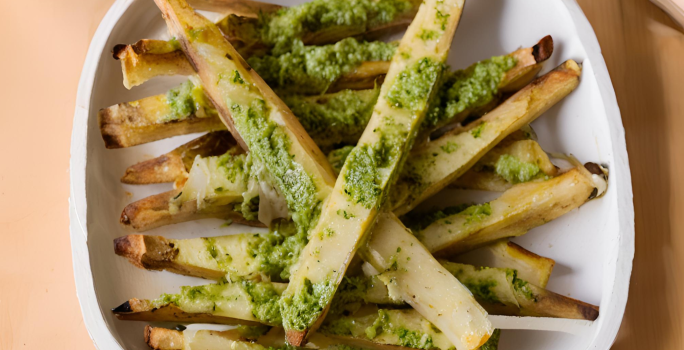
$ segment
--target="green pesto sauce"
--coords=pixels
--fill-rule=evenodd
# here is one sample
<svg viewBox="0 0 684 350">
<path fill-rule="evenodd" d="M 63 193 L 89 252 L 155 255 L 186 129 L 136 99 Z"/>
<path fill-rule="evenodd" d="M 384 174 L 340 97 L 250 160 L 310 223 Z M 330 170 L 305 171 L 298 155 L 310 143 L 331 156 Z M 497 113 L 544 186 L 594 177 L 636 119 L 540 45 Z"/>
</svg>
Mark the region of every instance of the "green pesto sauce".
<svg viewBox="0 0 684 350">
<path fill-rule="evenodd" d="M 368 145 L 363 145 L 353 149 L 347 158 L 346 164 L 347 164 L 344 176 L 345 183 L 344 188 L 344 193 L 350 197 L 354 202 L 362 205 L 366 208 L 370 208 L 376 205 L 382 192 L 380 181 L 380 174 L 378 170 L 379 167 L 374 148 Z"/>
<path fill-rule="evenodd" d="M 390 318 L 386 310 L 378 310 L 378 317 L 371 326 L 367 327 L 365 331 L 366 335 L 369 339 L 373 339 L 383 333 L 395 334 L 398 338 L 400 346 L 426 350 L 434 348 L 433 340 L 431 336 L 419 331 L 410 330 L 400 326 L 398 327 L 390 322 Z"/>
<path fill-rule="evenodd" d="M 386 327 L 387 329 L 390 319 L 388 313 L 384 310 L 380 309 L 382 310 L 378 310 L 378 316 L 371 326 L 367 327 L 365 331 L 366 335 L 369 339 L 374 339 L 377 335 L 382 333 Z"/>
<path fill-rule="evenodd" d="M 495 329 L 492 335 L 485 344 L 483 344 L 480 348 L 480 350 L 497 350 L 501 332 L 500 329 Z"/>
<path fill-rule="evenodd" d="M 242 137 L 248 145 L 252 161 L 262 169 L 268 173 L 270 180 L 274 182 L 286 201 L 293 220 L 301 231 L 308 232 L 317 221 L 321 209 L 322 201 L 317 195 L 317 188 L 313 179 L 289 152 L 291 141 L 285 131 L 274 122 L 268 119 L 268 109 L 264 100 L 254 100 L 249 107 L 233 104 L 227 101 L 232 113 L 234 121 Z"/>
<path fill-rule="evenodd" d="M 463 225 L 467 225 L 480 222 L 485 218 L 492 214 L 491 206 L 490 203 L 483 203 L 485 204 L 474 205 L 469 207 L 464 210 L 461 214 L 466 216 L 466 221 Z"/>
<path fill-rule="evenodd" d="M 337 32 L 350 34 L 345 36 L 349 36 L 362 33 L 371 27 L 375 27 L 392 21 L 413 8 L 412 2 L 405 0 L 314 0 L 300 5 L 282 9 L 274 13 L 266 14 L 261 14 L 258 29 L 262 41 L 266 44 L 273 47 L 273 51 L 277 53 L 289 49 L 292 42 L 296 39 L 302 39 L 308 34 L 319 32 Z"/>
<path fill-rule="evenodd" d="M 232 257 L 228 254 L 224 254 L 226 255 L 220 254 L 219 250 L 216 246 L 216 242 L 214 238 L 201 238 L 204 240 L 206 248 L 210 255 L 216 262 L 219 268 L 223 271 L 228 271 L 229 266 L 232 262 Z"/>
<path fill-rule="evenodd" d="M 280 296 L 270 282 L 256 282 L 244 280 L 234 283 L 239 283 L 241 288 L 249 295 L 251 304 L 253 309 L 253 315 L 260 321 L 268 324 L 277 325 L 281 322 L 278 305 L 277 304 Z M 174 304 L 180 307 L 185 304 L 195 301 L 209 301 L 214 302 L 214 309 L 216 306 L 216 302 L 234 297 L 222 294 L 230 283 L 224 281 L 214 284 L 195 286 L 182 286 L 179 294 L 164 294 L 158 299 L 152 301 L 153 307 L 159 307 L 169 304 Z"/>
<path fill-rule="evenodd" d="M 282 320 L 278 303 L 280 296 L 271 283 L 263 282 L 255 282 L 244 280 L 240 282 L 245 290 L 251 298 L 251 302 L 253 307 L 252 312 L 257 319 L 267 324 L 278 325 L 282 322 Z"/>
<path fill-rule="evenodd" d="M 345 90 L 337 93 L 315 98 L 309 98 L 293 95 L 284 95 L 283 100 L 292 111 L 312 138 L 322 150 L 327 150 L 337 145 L 349 145 L 356 144 L 369 121 L 380 89 L 356 91 L 352 90 Z"/>
<path fill-rule="evenodd" d="M 463 205 L 452 206 L 437 210 L 426 212 L 422 212 L 416 213 L 410 212 L 402 216 L 401 220 L 405 226 L 409 228 L 414 232 L 420 231 L 437 221 L 459 213 L 465 210 L 469 206 L 466 204 L 461 204 Z"/>
<path fill-rule="evenodd" d="M 341 148 L 332 151 L 327 155 L 328 160 L 336 175 L 339 175 L 344 164 L 349 155 L 354 148 L 354 146 L 345 146 Z"/>
<path fill-rule="evenodd" d="M 353 202 L 362 204 L 367 210 L 375 206 L 379 208 L 384 202 L 387 196 L 383 194 L 383 190 L 395 172 L 394 170 L 402 161 L 401 157 L 408 152 L 402 152 L 403 148 L 410 147 L 410 143 L 405 142 L 409 137 L 406 125 L 396 123 L 391 117 L 384 117 L 383 125 L 372 131 L 379 134 L 379 139 L 374 143 L 355 147 L 350 153 L 341 172 L 344 172 L 344 192 Z M 385 167 L 388 171 L 379 171 Z"/>
<path fill-rule="evenodd" d="M 245 163 L 246 155 L 244 154 L 235 155 L 231 149 L 228 152 L 220 156 L 217 163 L 218 167 L 222 169 L 227 179 L 234 183 L 238 178 L 238 176 L 244 176 L 247 170 L 245 166 L 247 164 Z M 246 176 L 243 178 L 247 178 Z"/>
<path fill-rule="evenodd" d="M 258 214 L 259 204 L 260 200 L 258 195 L 256 196 L 250 197 L 251 193 L 245 192 L 243 195 L 243 201 L 234 205 L 234 211 L 241 214 L 244 219 L 253 221 L 258 220 Z"/>
<path fill-rule="evenodd" d="M 487 280 L 483 281 L 479 280 L 475 280 L 465 279 L 467 280 L 461 281 L 466 288 L 468 288 L 475 297 L 482 302 L 493 304 L 499 303 L 501 301 L 496 294 L 494 288 L 498 285 L 496 281 L 492 280 Z"/>
<path fill-rule="evenodd" d="M 297 262 L 302 251 L 308 242 L 306 232 L 297 229 L 290 223 L 284 221 L 280 221 L 271 226 L 269 233 L 256 235 L 257 238 L 249 245 L 249 251 L 259 265 L 259 270 L 263 273 L 269 276 L 272 280 L 281 281 L 285 281 L 289 280 L 291 267 Z"/>
<path fill-rule="evenodd" d="M 445 75 L 442 81 L 441 88 L 431 103 L 430 110 L 425 120 L 424 125 L 431 127 L 445 122 L 463 112 L 484 106 L 491 102 L 498 93 L 499 86 L 506 72 L 513 68 L 518 61 L 510 56 L 495 56 L 489 59 L 478 62 L 464 70 L 458 70 Z"/>
<path fill-rule="evenodd" d="M 365 61 L 390 61 L 396 50 L 396 44 L 377 41 L 371 42 L 358 41 L 353 38 L 346 38 L 334 44 L 321 46 L 306 46 L 299 40 L 295 40 L 290 51 L 280 55 L 269 55 L 261 57 L 249 57 L 248 62 L 273 89 L 286 89 L 288 93 L 304 93 L 313 94 L 324 93 L 330 85 L 339 79 L 342 75 L 351 71 Z"/>
<path fill-rule="evenodd" d="M 395 330 L 395 334 L 399 337 L 399 345 L 412 348 L 428 350 L 434 348 L 433 340 L 431 336 L 426 334 L 419 331 L 415 331 L 404 328 L 400 328 Z"/>
<path fill-rule="evenodd" d="M 481 135 L 485 128 L 487 123 L 485 122 L 483 122 L 480 124 L 475 128 L 470 131 L 471 135 L 475 138 L 477 138 L 481 137 Z"/>
<path fill-rule="evenodd" d="M 413 111 L 421 110 L 425 107 L 435 85 L 445 67 L 444 65 L 426 57 L 405 68 L 396 78 L 389 90 L 386 99 L 390 105 L 400 108 L 404 108 Z"/>
<path fill-rule="evenodd" d="M 182 48 L 180 44 L 180 43 L 174 35 L 168 42 L 169 46 L 175 50 L 181 50 Z"/>
<path fill-rule="evenodd" d="M 327 316 L 337 316 L 341 315 L 348 310 L 350 305 L 358 304 L 364 302 L 366 297 L 366 294 L 370 286 L 370 279 L 365 277 L 347 277 L 345 276 L 336 291 Z"/>
<path fill-rule="evenodd" d="M 510 183 L 514 184 L 526 182 L 536 178 L 540 175 L 541 171 L 537 164 L 525 162 L 522 161 L 517 157 L 506 154 L 500 156 L 496 163 L 495 168 L 496 173 Z"/>
<path fill-rule="evenodd" d="M 170 111 L 163 119 L 163 121 L 178 121 L 186 119 L 203 107 L 211 106 L 212 107 L 206 109 L 207 114 L 214 111 L 214 110 L 204 94 L 202 87 L 194 85 L 189 79 L 178 87 L 170 90 L 166 93 L 166 98 Z"/>
<path fill-rule="evenodd" d="M 250 340 L 256 340 L 260 337 L 266 334 L 270 329 L 270 327 L 264 325 L 254 326 L 238 325 L 236 329 L 240 334 L 241 337 Z"/>
<path fill-rule="evenodd" d="M 515 290 L 523 295 L 526 299 L 531 300 L 537 301 L 537 297 L 532 291 L 529 286 L 528 282 L 517 277 L 517 270 L 511 269 L 507 269 L 507 275 L 512 281 L 512 285 Z"/>
<path fill-rule="evenodd" d="M 290 329 L 303 331 L 313 324 L 322 313 L 327 304 L 331 299 L 335 290 L 336 285 L 332 280 L 316 283 L 312 283 L 309 279 L 305 279 L 303 283 L 303 287 L 298 289 L 294 296 L 285 296 L 280 299 L 280 308 L 283 319 L 283 325 L 285 329 Z"/>
<path fill-rule="evenodd" d="M 460 146 L 453 142 L 449 141 L 445 144 L 447 145 L 440 146 L 440 147 L 445 153 L 450 154 L 454 152 L 460 148 Z"/>
<path fill-rule="evenodd" d="M 326 322 L 321 326 L 321 330 L 327 333 L 335 335 L 346 336 L 352 336 L 352 330 L 354 326 L 354 322 L 350 319 L 346 317 L 338 317 L 340 318 L 335 318 L 331 321 L 326 320 Z"/>
</svg>

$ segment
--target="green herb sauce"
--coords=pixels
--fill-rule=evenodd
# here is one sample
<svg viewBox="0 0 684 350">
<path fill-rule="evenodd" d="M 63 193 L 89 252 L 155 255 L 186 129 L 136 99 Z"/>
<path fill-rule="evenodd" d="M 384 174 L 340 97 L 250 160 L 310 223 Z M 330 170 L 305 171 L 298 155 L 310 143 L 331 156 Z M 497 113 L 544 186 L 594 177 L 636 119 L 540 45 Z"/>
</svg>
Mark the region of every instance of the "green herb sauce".
<svg viewBox="0 0 684 350">
<path fill-rule="evenodd" d="M 528 282 L 517 277 L 517 270 L 511 269 L 507 269 L 507 276 L 511 282 L 513 287 L 517 292 L 522 294 L 526 299 L 531 300 L 537 301 L 537 297 L 532 291 L 529 286 Z"/>
<path fill-rule="evenodd" d="M 226 253 L 225 255 L 220 253 L 220 249 L 216 248 L 216 240 L 213 238 L 203 238 L 206 248 L 210 255 L 216 262 L 219 268 L 223 271 L 228 271 L 230 265 L 232 261 L 232 257 Z"/>
<path fill-rule="evenodd" d="M 346 170 L 343 176 L 345 180 L 344 192 L 356 203 L 361 203 L 365 208 L 370 208 L 376 205 L 382 192 L 380 181 L 380 174 L 378 170 L 379 166 L 374 148 L 368 145 L 355 147 L 348 156 Z"/>
<path fill-rule="evenodd" d="M 243 154 L 234 154 L 234 150 L 230 150 L 225 154 L 220 156 L 217 163 L 218 167 L 222 170 L 226 178 L 232 182 L 236 182 L 239 176 L 242 176 L 246 174 L 248 170 L 245 166 L 246 164 L 245 160 L 247 155 Z M 244 179 L 248 178 L 248 176 L 245 176 Z"/>
<path fill-rule="evenodd" d="M 463 284 L 467 288 L 472 292 L 475 297 L 482 302 L 493 304 L 500 303 L 500 301 L 494 289 L 498 285 L 496 281 L 492 280 L 486 280 L 484 281 L 468 279 L 463 280 L 459 279 Z"/>
<path fill-rule="evenodd" d="M 268 173 L 269 180 L 275 184 L 286 201 L 293 220 L 302 232 L 308 232 L 317 221 L 320 214 L 322 199 L 318 196 L 317 187 L 313 179 L 293 157 L 289 152 L 291 141 L 283 128 L 267 118 L 268 110 L 265 101 L 259 99 L 253 101 L 250 106 L 243 106 L 226 101 L 231 110 L 235 124 L 250 150 L 250 156 L 255 164 Z"/>
<path fill-rule="evenodd" d="M 320 316 L 327 304 L 326 301 L 331 299 L 335 290 L 336 284 L 331 280 L 317 283 L 313 283 L 309 280 L 305 278 L 303 288 L 298 288 L 294 296 L 285 296 L 280 299 L 280 308 L 283 319 L 283 325 L 285 329 L 292 329 L 300 331 L 304 331 L 310 325 Z"/>
<path fill-rule="evenodd" d="M 269 331 L 270 327 L 266 326 L 252 326 L 238 325 L 236 329 L 237 329 L 241 337 L 251 340 L 255 340 L 264 335 Z"/>
<path fill-rule="evenodd" d="M 374 321 L 372 325 L 365 329 L 365 334 L 369 339 L 373 339 L 382 333 L 394 334 L 398 337 L 399 343 L 398 345 L 412 348 L 429 350 L 434 348 L 433 340 L 431 336 L 422 332 L 414 330 L 410 330 L 404 327 L 396 325 L 391 322 L 390 317 L 386 310 L 378 310 L 378 318 Z"/>
<path fill-rule="evenodd" d="M 491 206 L 490 203 L 483 203 L 485 204 L 474 205 L 467 208 L 459 214 L 466 215 L 466 221 L 463 225 L 468 225 L 481 222 L 483 219 L 492 214 Z"/>
<path fill-rule="evenodd" d="M 290 108 L 312 138 L 322 150 L 328 150 L 338 145 L 351 145 L 356 144 L 369 121 L 380 89 L 362 90 L 358 91 L 348 90 L 315 98 L 311 97 L 303 97 L 295 95 L 284 95 L 283 100 Z"/>
<path fill-rule="evenodd" d="M 475 128 L 470 131 L 471 135 L 475 138 L 479 138 L 484 130 L 486 126 L 486 122 L 483 122 L 480 124 Z"/>
<path fill-rule="evenodd" d="M 537 164 L 525 162 L 522 161 L 517 157 L 505 154 L 500 156 L 496 163 L 495 168 L 496 173 L 510 183 L 515 184 L 529 181 L 539 177 L 539 175 L 544 175 L 541 171 Z"/>
<path fill-rule="evenodd" d="M 345 146 L 341 148 L 334 150 L 329 153 L 327 158 L 333 169 L 336 175 L 339 175 L 344 164 L 349 155 L 355 147 L 353 146 Z"/>
<path fill-rule="evenodd" d="M 500 329 L 495 329 L 492 335 L 484 345 L 480 347 L 480 350 L 497 350 L 501 332 Z"/>
<path fill-rule="evenodd" d="M 332 301 L 330 309 L 326 317 L 342 315 L 344 312 L 349 310 L 349 306 L 362 303 L 366 301 L 366 295 L 371 283 L 370 279 L 366 277 L 347 277 L 345 276 L 336 291 Z"/>
<path fill-rule="evenodd" d="M 513 68 L 518 61 L 510 56 L 496 56 L 489 59 L 478 62 L 464 70 L 459 70 L 446 74 L 442 80 L 439 91 L 431 103 L 430 110 L 424 122 L 424 127 L 432 127 L 443 123 L 465 111 L 470 111 L 489 104 L 498 93 L 499 86 L 506 72 Z"/>
<path fill-rule="evenodd" d="M 390 105 L 400 108 L 404 108 L 412 111 L 416 111 L 424 109 L 440 75 L 445 68 L 443 64 L 436 62 L 431 59 L 426 57 L 405 68 L 395 79 L 387 94 L 386 99 Z"/>
<path fill-rule="evenodd" d="M 204 107 L 210 107 L 205 109 L 207 114 L 216 115 L 215 111 L 212 105 L 208 102 L 201 86 L 197 86 L 188 80 L 180 85 L 179 87 L 169 90 L 166 95 L 167 105 L 169 106 L 170 112 L 163 118 L 163 122 L 176 121 L 180 121 L 186 119 Z"/>
<path fill-rule="evenodd" d="M 268 324 L 279 325 L 282 321 L 278 304 L 278 301 L 281 295 L 274 289 L 273 284 L 261 282 L 254 282 L 244 280 L 240 282 L 250 297 L 253 308 L 252 313 L 259 320 Z"/>
<path fill-rule="evenodd" d="M 396 44 L 377 41 L 371 42 L 358 41 L 353 38 L 346 38 L 334 44 L 321 46 L 305 46 L 300 40 L 295 40 L 290 51 L 279 55 L 269 55 L 261 57 L 249 57 L 248 62 L 273 89 L 286 89 L 288 93 L 304 93 L 313 94 L 324 93 L 330 85 L 339 79 L 342 75 L 351 71 L 363 62 L 370 61 L 390 61 L 396 50 Z"/>
<path fill-rule="evenodd" d="M 273 51 L 277 53 L 288 50 L 295 39 L 303 39 L 307 34 L 316 33 L 331 33 L 336 32 L 345 33 L 347 37 L 365 32 L 369 28 L 376 27 L 391 22 L 400 16 L 410 11 L 414 6 L 410 1 L 404 0 L 314 0 L 300 5 L 282 9 L 274 13 L 260 15 L 258 30 L 262 41 L 266 44 L 273 47 Z"/>
<path fill-rule="evenodd" d="M 273 286 L 270 282 L 258 282 L 243 280 L 238 282 L 230 283 L 223 281 L 219 283 L 192 287 L 188 286 L 181 287 L 180 293 L 176 294 L 164 294 L 158 299 L 151 302 L 154 307 L 160 307 L 169 304 L 173 304 L 183 309 L 184 305 L 202 304 L 206 304 L 206 307 L 213 303 L 212 310 L 207 310 L 207 312 L 215 311 L 217 306 L 217 302 L 231 300 L 236 300 L 237 297 L 226 292 L 229 287 L 233 287 L 237 285 L 249 296 L 253 315 L 260 321 L 268 324 L 277 325 L 281 324 L 281 319 L 277 302 L 280 296 Z"/>
<path fill-rule="evenodd" d="M 306 232 L 297 229 L 291 224 L 285 221 L 280 221 L 273 225 L 269 233 L 256 235 L 249 247 L 250 253 L 255 259 L 259 265 L 260 271 L 269 276 L 273 280 L 285 281 L 289 279 L 291 267 L 297 262 L 302 251 L 308 242 Z"/>
</svg>

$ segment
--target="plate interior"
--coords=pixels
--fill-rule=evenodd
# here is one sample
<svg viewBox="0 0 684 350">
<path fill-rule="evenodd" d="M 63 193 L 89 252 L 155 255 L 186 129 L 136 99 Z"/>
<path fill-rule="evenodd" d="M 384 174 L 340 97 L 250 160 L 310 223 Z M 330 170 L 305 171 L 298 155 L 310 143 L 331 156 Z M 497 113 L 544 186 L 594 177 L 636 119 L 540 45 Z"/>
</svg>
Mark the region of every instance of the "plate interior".
<svg viewBox="0 0 684 350">
<path fill-rule="evenodd" d="M 107 42 L 99 63 L 92 92 L 88 123 L 86 179 L 88 248 L 96 296 L 105 321 L 115 338 L 125 349 L 148 349 L 142 340 L 144 322 L 117 321 L 109 310 L 131 297 L 154 298 L 165 292 L 176 292 L 180 286 L 203 284 L 205 280 L 175 275 L 167 272 L 149 272 L 138 269 L 113 253 L 112 240 L 128 233 L 117 223 L 121 210 L 130 202 L 171 189 L 170 185 L 133 186 L 121 184 L 119 178 L 127 167 L 137 162 L 158 156 L 199 135 L 186 135 L 126 149 L 106 150 L 97 127 L 97 112 L 100 108 L 164 92 L 183 81 L 183 77 L 157 78 L 131 90 L 123 88 L 119 62 L 114 60 L 109 52 L 115 44 L 132 43 L 143 38 L 168 38 L 165 25 L 153 1 L 134 1 L 115 26 Z M 591 161 L 611 166 L 614 162 L 614 154 L 605 111 L 591 62 L 578 36 L 571 17 L 562 1 L 536 0 L 519 1 L 505 0 L 468 1 L 452 47 L 449 63 L 453 69 L 464 68 L 476 61 L 532 45 L 545 35 L 552 34 L 555 44 L 554 54 L 546 64 L 543 73 L 571 58 L 583 64 L 582 80 L 579 88 L 533 123 L 543 149 L 553 152 L 571 153 L 583 162 Z M 513 241 L 534 252 L 555 259 L 556 265 L 548 286 L 553 291 L 594 304 L 599 305 L 610 291 L 605 282 L 608 276 L 615 273 L 614 263 L 619 235 L 615 191 L 609 186 L 608 193 L 600 200 L 594 201 Z M 591 341 L 595 329 L 588 329 L 586 336 L 573 336 L 555 332 L 506 331 L 502 334 L 500 349 L 583 349 Z M 221 220 L 208 219 L 159 228 L 146 233 L 174 238 L 187 238 L 249 232 L 257 230 L 237 225 L 220 229 Z M 497 196 L 487 193 L 446 190 L 425 203 L 422 207 L 488 200 Z M 276 1 L 283 4 L 296 4 L 302 1 Z"/>
</svg>

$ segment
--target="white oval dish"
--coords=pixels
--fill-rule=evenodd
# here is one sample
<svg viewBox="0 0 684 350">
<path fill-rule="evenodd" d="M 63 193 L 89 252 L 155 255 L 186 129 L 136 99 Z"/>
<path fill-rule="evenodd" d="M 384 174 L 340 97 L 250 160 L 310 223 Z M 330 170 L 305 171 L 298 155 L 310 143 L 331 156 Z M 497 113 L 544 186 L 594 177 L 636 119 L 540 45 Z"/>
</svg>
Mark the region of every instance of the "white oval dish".
<svg viewBox="0 0 684 350">
<path fill-rule="evenodd" d="M 623 128 L 613 88 L 595 35 L 578 5 L 572 0 L 493 0 L 468 2 L 454 41 L 449 63 L 453 68 L 462 68 L 478 60 L 512 51 L 518 47 L 532 45 L 548 33 L 554 37 L 555 52 L 545 67 L 544 73 L 569 58 L 583 63 L 582 81 L 577 90 L 533 123 L 545 150 L 573 154 L 582 162 L 592 161 L 605 164 L 611 169 L 607 195 L 514 240 L 535 253 L 555 259 L 557 264 L 548 286 L 551 290 L 600 306 L 600 317 L 594 322 L 540 319 L 492 318 L 496 325 L 517 328 L 538 328 L 563 331 L 506 330 L 502 335 L 500 350 L 533 349 L 609 349 L 618 331 L 626 303 L 634 253 L 634 224 L 631 182 Z M 126 167 L 134 163 L 166 152 L 197 135 L 182 136 L 126 149 L 106 150 L 97 125 L 97 112 L 100 108 L 162 92 L 184 79 L 180 77 L 159 78 L 128 91 L 123 86 L 119 63 L 111 57 L 110 50 L 117 43 L 131 43 L 143 38 L 167 38 L 166 28 L 152 0 L 117 0 L 105 17 L 92 40 L 80 79 L 72 135 L 71 158 L 70 228 L 74 269 L 77 291 L 86 326 L 96 346 L 101 349 L 148 349 L 143 340 L 143 322 L 126 322 L 115 320 L 109 309 L 132 297 L 154 298 L 164 292 L 174 292 L 182 285 L 207 283 L 203 280 L 166 273 L 140 270 L 115 255 L 112 248 L 113 239 L 128 233 L 117 223 L 122 208 L 132 201 L 169 189 L 168 185 L 133 186 L 120 184 L 119 178 Z M 203 220 L 160 228 L 150 232 L 172 238 L 183 238 L 218 235 L 248 231 L 243 227 L 218 228 L 218 220 Z M 454 195 L 446 193 L 431 199 L 431 203 L 445 202 Z M 296 4 L 302 0 L 283 0 L 281 4 Z"/>
</svg>

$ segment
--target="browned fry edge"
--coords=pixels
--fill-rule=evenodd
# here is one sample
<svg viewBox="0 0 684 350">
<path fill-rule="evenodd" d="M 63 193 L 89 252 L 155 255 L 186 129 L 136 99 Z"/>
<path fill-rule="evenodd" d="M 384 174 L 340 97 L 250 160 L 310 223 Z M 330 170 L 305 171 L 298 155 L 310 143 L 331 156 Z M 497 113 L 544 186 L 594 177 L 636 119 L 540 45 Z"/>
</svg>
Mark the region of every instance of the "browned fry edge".
<svg viewBox="0 0 684 350">
<path fill-rule="evenodd" d="M 141 199 L 126 206 L 122 212 L 120 222 L 126 229 L 138 232 L 146 231 L 155 228 L 171 224 L 197 220 L 205 218 L 211 218 L 230 219 L 237 223 L 252 226 L 263 227 L 263 224 L 257 221 L 250 221 L 246 220 L 232 209 L 232 205 L 224 205 L 208 206 L 204 211 L 198 211 L 196 205 L 189 203 L 186 205 L 182 205 L 178 213 L 172 214 L 169 211 L 169 202 L 180 193 L 179 189 L 166 192 Z"/>
<path fill-rule="evenodd" d="M 202 313 L 186 313 L 173 304 L 168 304 L 157 308 L 153 308 L 148 300 L 143 300 L 132 298 L 111 310 L 119 320 L 126 320 L 156 322 L 202 323 L 208 323 L 232 325 L 262 325 L 258 322 L 238 319 Z"/>
</svg>

